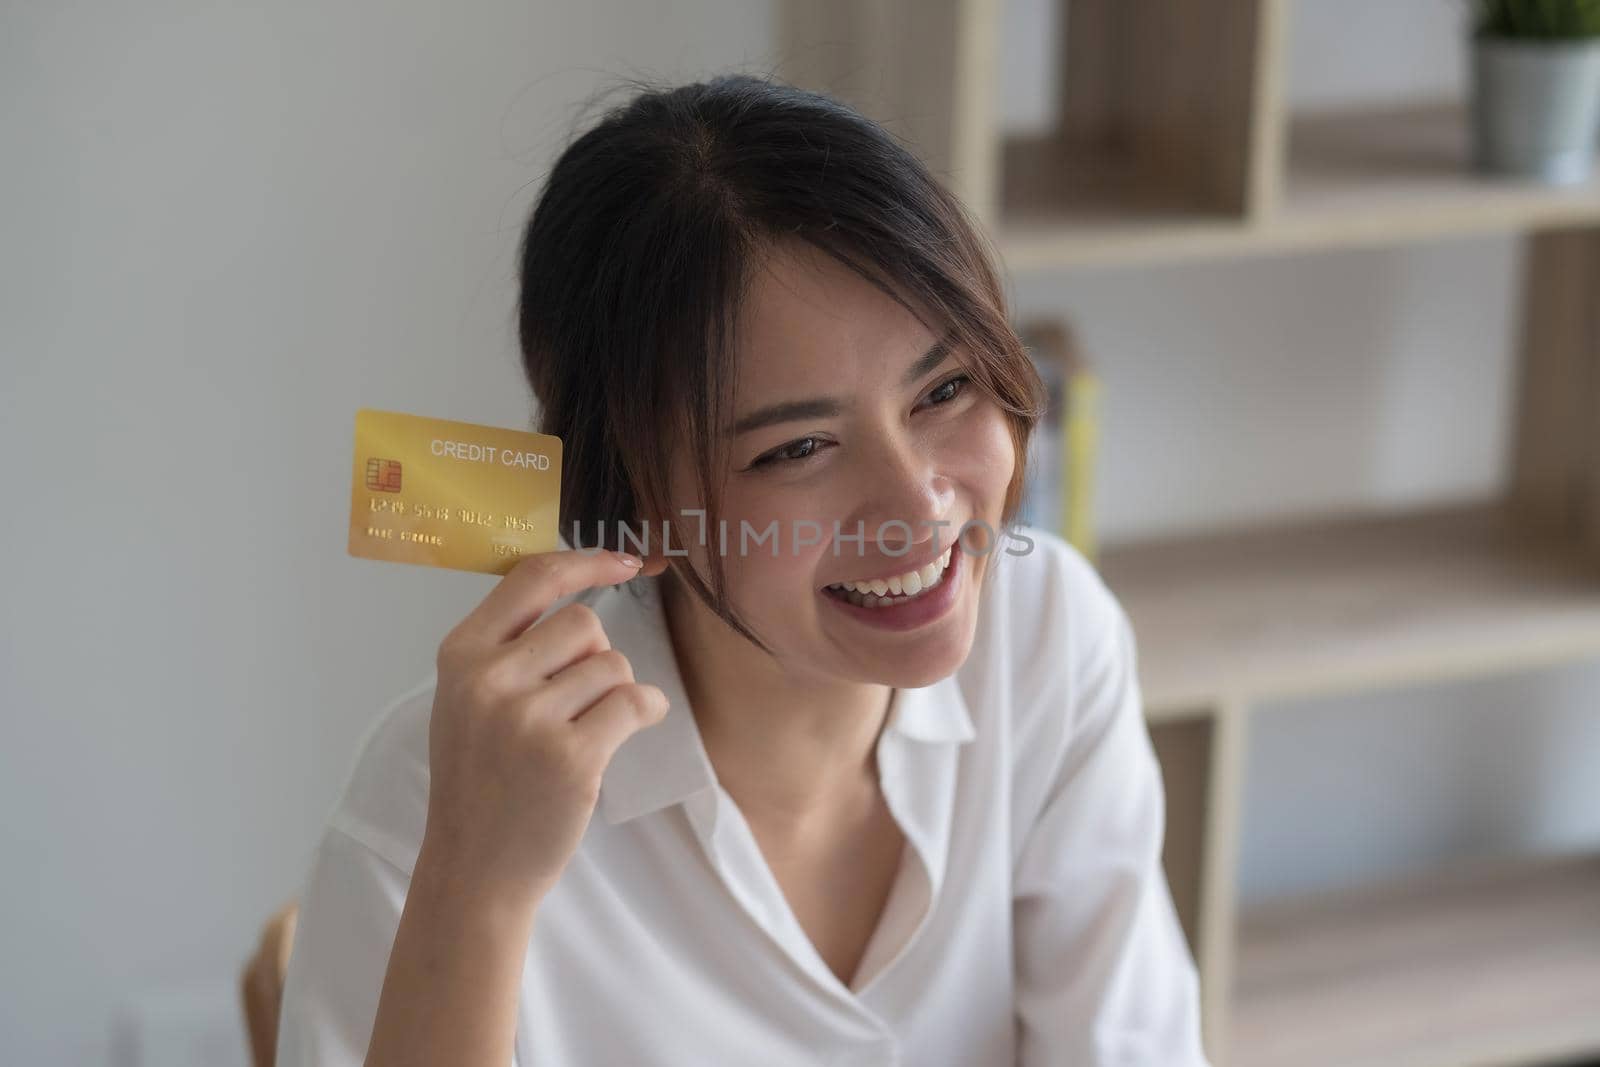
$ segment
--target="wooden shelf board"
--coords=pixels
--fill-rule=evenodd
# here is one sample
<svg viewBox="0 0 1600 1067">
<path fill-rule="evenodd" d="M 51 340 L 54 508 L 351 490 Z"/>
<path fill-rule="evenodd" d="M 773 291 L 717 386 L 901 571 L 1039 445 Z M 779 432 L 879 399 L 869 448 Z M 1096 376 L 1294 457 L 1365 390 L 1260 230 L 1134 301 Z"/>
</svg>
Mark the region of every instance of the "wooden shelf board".
<svg viewBox="0 0 1600 1067">
<path fill-rule="evenodd" d="M 996 226 L 996 242 L 1007 269 L 1015 271 L 1065 267 L 1155 264 L 1194 259 L 1231 257 L 1272 250 L 1242 219 L 1179 212 L 1161 216 L 1114 209 L 1102 204 L 1096 212 L 1077 215 L 1068 220 L 1038 216 L 1006 219 Z"/>
<path fill-rule="evenodd" d="M 1326 695 L 1382 686 L 1465 678 L 1600 656 L 1600 561 L 1563 542 L 1521 531 L 1498 501 L 1446 505 L 1400 513 L 1289 522 L 1102 547 L 1096 566 L 1127 611 L 1137 636 L 1141 689 L 1152 721 L 1190 714 L 1197 708 L 1249 705 L 1267 698 Z"/>
<path fill-rule="evenodd" d="M 1235 995 L 1229 1024 L 1229 1067 L 1294 1064 L 1304 1067 L 1508 1067 L 1600 1052 L 1600 854 L 1463 866 L 1390 886 L 1324 894 L 1246 909 L 1240 918 Z"/>
<path fill-rule="evenodd" d="M 1005 215 L 995 228 L 999 247 L 1010 269 L 1159 262 L 1343 247 L 1393 245 L 1415 241 L 1600 223 L 1600 172 L 1584 186 L 1558 187 L 1472 172 L 1469 154 L 1469 119 L 1460 101 L 1427 100 L 1348 112 L 1300 116 L 1290 121 L 1286 174 L 1279 210 L 1253 219 L 1168 212 L 1158 215 L 1095 197 L 1080 209 Z"/>
</svg>

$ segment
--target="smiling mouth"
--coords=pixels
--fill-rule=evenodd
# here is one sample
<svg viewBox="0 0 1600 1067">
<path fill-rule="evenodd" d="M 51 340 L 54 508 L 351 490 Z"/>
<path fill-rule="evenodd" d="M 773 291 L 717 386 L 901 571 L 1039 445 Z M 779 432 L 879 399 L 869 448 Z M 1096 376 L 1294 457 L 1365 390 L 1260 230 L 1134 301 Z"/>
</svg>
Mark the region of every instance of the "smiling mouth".
<svg viewBox="0 0 1600 1067">
<path fill-rule="evenodd" d="M 823 588 L 826 594 L 862 607 L 873 608 L 891 607 L 916 600 L 941 584 L 951 562 L 954 545 L 935 560 L 920 569 L 911 570 L 886 578 L 833 584 Z"/>
</svg>

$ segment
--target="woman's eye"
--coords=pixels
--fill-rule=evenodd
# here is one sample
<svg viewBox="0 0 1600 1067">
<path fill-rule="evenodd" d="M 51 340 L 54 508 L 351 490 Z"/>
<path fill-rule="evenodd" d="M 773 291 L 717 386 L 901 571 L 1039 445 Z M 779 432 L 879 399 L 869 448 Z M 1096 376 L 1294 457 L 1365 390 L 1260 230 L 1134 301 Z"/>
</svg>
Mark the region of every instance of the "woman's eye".
<svg viewBox="0 0 1600 1067">
<path fill-rule="evenodd" d="M 814 437 L 806 437 L 780 447 L 759 457 L 750 464 L 751 468 L 761 467 L 774 462 L 795 462 L 805 459 L 815 453 L 818 440 Z"/>
<path fill-rule="evenodd" d="M 936 405 L 946 403 L 953 399 L 970 380 L 969 375 L 961 374 L 948 379 L 931 391 L 928 397 L 929 401 Z"/>
<path fill-rule="evenodd" d="M 815 436 L 808 436 L 781 446 L 758 457 L 745 469 L 752 470 L 778 463 L 799 463 L 813 456 L 825 443 Z M 927 396 L 927 402 L 934 406 L 946 404 L 956 398 L 970 382 L 970 376 L 964 373 L 953 376 L 936 386 Z"/>
</svg>

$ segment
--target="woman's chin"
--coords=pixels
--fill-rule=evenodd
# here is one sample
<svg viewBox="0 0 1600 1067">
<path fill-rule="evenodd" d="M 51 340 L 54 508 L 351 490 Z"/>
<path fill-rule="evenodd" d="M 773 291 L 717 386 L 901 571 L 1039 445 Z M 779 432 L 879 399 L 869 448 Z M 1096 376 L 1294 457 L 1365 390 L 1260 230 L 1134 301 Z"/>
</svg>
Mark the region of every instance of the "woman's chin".
<svg viewBox="0 0 1600 1067">
<path fill-rule="evenodd" d="M 936 683 L 956 672 L 961 665 L 962 660 L 957 657 L 940 666 L 922 670 L 896 669 L 891 676 L 881 679 L 881 684 L 900 689 L 922 688 Z"/>
<path fill-rule="evenodd" d="M 933 684 L 956 672 L 965 661 L 973 643 L 973 628 L 958 610 L 948 622 L 922 639 L 901 643 L 897 648 L 886 649 L 877 657 L 872 674 L 879 683 L 899 688 L 918 688 Z"/>
</svg>

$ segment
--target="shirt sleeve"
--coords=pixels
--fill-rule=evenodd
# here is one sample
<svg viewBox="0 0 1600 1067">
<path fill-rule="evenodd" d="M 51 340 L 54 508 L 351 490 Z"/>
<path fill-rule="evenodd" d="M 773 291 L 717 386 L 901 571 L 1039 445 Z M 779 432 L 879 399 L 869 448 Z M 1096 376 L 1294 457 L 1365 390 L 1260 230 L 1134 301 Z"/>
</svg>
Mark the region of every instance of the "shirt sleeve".
<svg viewBox="0 0 1600 1067">
<path fill-rule="evenodd" d="M 276 1067 L 363 1067 L 388 961 L 409 886 L 410 874 L 338 826 L 330 824 L 317 848 L 299 900 L 294 937 L 281 1001 Z M 514 1053 L 510 1067 L 518 1067 Z"/>
<path fill-rule="evenodd" d="M 1063 735 L 1037 818 L 1025 835 L 1014 875 L 1014 916 L 1018 1064 L 1023 1067 L 1072 1064 L 1087 1067 L 1210 1067 L 1201 1046 L 1197 971 L 1174 908 L 1160 855 L 1165 827 L 1165 790 L 1146 724 L 1137 673 L 1135 636 L 1122 606 L 1096 582 L 1109 624 L 1077 672 L 1080 680 L 1043 695 L 1042 701 L 1069 703 L 1071 707 L 1049 708 L 1051 721 L 1063 723 Z"/>
</svg>

